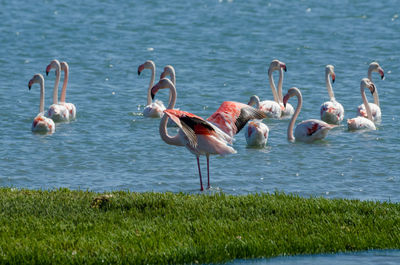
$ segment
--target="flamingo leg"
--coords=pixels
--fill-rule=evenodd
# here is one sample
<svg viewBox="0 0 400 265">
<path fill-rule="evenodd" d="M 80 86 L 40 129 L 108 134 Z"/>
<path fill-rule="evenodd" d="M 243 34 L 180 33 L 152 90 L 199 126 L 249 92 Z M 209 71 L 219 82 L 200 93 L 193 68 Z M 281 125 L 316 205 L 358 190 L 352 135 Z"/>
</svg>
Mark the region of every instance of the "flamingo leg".
<svg viewBox="0 0 400 265">
<path fill-rule="evenodd" d="M 203 188 L 202 180 L 201 171 L 200 167 L 199 156 L 196 156 L 197 160 L 198 167 L 200 180 L 200 189 L 201 191 L 205 190 Z"/>
<path fill-rule="evenodd" d="M 206 155 L 207 161 L 207 172 L 208 182 L 207 189 L 211 188 L 210 187 L 210 183 L 209 168 L 209 155 Z"/>
</svg>

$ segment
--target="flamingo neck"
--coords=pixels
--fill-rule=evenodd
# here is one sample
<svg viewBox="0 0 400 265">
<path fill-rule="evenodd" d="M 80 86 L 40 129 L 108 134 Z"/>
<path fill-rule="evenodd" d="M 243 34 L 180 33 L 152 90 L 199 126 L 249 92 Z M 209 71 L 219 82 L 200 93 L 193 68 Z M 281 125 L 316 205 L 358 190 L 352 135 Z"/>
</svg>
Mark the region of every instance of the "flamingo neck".
<svg viewBox="0 0 400 265">
<path fill-rule="evenodd" d="M 278 93 L 279 103 L 282 103 L 283 101 L 282 89 L 283 87 L 283 74 L 284 76 L 283 70 L 281 67 L 279 72 L 278 89 Z"/>
<path fill-rule="evenodd" d="M 374 101 L 375 104 L 379 107 L 380 107 L 379 98 L 378 91 L 375 85 L 375 91 L 373 95 Z M 372 69 L 368 69 L 368 79 L 372 82 L 373 82 L 372 79 Z"/>
<path fill-rule="evenodd" d="M 44 80 L 42 77 L 40 80 L 40 100 L 39 113 L 43 113 L 44 111 L 44 103 L 45 93 Z"/>
<path fill-rule="evenodd" d="M 56 78 L 53 91 L 53 104 L 58 104 L 58 89 L 60 81 L 61 73 L 61 67 L 59 63 L 57 63 L 56 66 Z"/>
<path fill-rule="evenodd" d="M 367 114 L 367 118 L 372 121 L 373 121 L 372 116 L 371 108 L 370 107 L 366 96 L 365 91 L 363 86 L 362 85 L 360 89 L 362 98 Z"/>
<path fill-rule="evenodd" d="M 152 102 L 151 94 L 151 90 L 154 84 L 155 79 L 155 75 L 156 69 L 154 64 L 151 68 L 150 68 L 152 72 L 150 81 L 148 90 L 147 99 L 147 105 L 150 105 Z"/>
<path fill-rule="evenodd" d="M 273 95 L 274 99 L 275 102 L 279 103 L 279 101 L 277 93 L 276 88 L 273 77 L 272 73 L 274 72 L 270 71 L 269 74 L 269 81 Z"/>
<path fill-rule="evenodd" d="M 331 74 L 327 73 L 325 75 L 326 85 L 330 99 L 330 101 L 335 101 L 335 99 L 333 90 L 331 82 L 329 76 Z"/>
<path fill-rule="evenodd" d="M 302 98 L 301 94 L 297 91 L 296 90 L 296 94 L 298 101 L 298 102 L 294 115 L 293 115 L 289 124 L 287 132 L 287 136 L 289 141 L 294 141 L 295 139 L 293 135 L 293 130 L 295 122 L 301 110 L 302 104 Z"/>
<path fill-rule="evenodd" d="M 167 128 L 168 115 L 164 113 L 163 117 L 160 122 L 159 131 L 162 140 L 168 144 L 172 145 L 183 146 L 179 133 L 174 136 L 170 136 L 168 133 Z M 168 109 L 173 109 L 175 105 L 177 95 L 175 86 L 171 83 L 168 88 L 170 89 L 170 91 L 171 99 L 167 108 Z"/>
<path fill-rule="evenodd" d="M 176 81 L 175 72 L 173 68 L 172 69 L 170 75 L 171 82 L 172 82 L 176 89 Z M 170 89 L 169 96 L 169 102 L 171 102 L 172 98 L 172 93 Z"/>
<path fill-rule="evenodd" d="M 65 102 L 66 98 L 66 90 L 68 82 L 69 74 L 69 66 L 66 64 L 64 64 L 64 77 L 62 89 L 60 100 L 60 102 Z"/>
</svg>

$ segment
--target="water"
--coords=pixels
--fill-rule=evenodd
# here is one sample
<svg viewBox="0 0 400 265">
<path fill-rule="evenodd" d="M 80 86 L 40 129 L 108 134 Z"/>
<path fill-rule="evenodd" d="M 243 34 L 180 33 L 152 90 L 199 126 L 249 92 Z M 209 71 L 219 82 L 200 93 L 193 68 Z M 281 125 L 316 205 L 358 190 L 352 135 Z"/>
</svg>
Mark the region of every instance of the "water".
<svg viewBox="0 0 400 265">
<path fill-rule="evenodd" d="M 71 1 L 66 3 L 55 1 L 26 2 L 2 1 L 0 32 L 0 79 L 1 83 L 0 108 L 2 115 L 0 122 L 0 186 L 38 189 L 49 189 L 61 187 L 99 191 L 117 190 L 198 193 L 199 187 L 196 160 L 185 148 L 166 145 L 160 138 L 158 131 L 159 120 L 142 117 L 150 74 L 147 70 L 137 77 L 137 67 L 148 59 L 154 60 L 158 68 L 156 75 L 158 79 L 164 65 L 171 64 L 176 69 L 178 96 L 177 107 L 204 117 L 211 115 L 224 100 L 232 100 L 246 103 L 251 95 L 256 94 L 263 100 L 272 98 L 267 77 L 267 68 L 271 60 L 276 58 L 286 63 L 288 71 L 285 75 L 284 90 L 296 85 L 302 90 L 304 103 L 299 119 L 319 118 L 319 107 L 328 97 L 324 81 L 324 66 L 333 63 L 336 72 L 335 95 L 345 108 L 345 118 L 355 117 L 357 107 L 361 102 L 359 87 L 361 78 L 365 77 L 370 62 L 378 61 L 385 71 L 386 80 L 380 81 L 377 74 L 373 76 L 379 92 L 383 117 L 377 131 L 348 133 L 345 125 L 335 128 L 325 140 L 314 144 L 291 143 L 286 140 L 287 120 L 266 120 L 271 132 L 265 149 L 247 149 L 243 131 L 239 133 L 234 144 L 238 154 L 211 158 L 211 172 L 212 190 L 235 194 L 282 191 L 303 196 L 323 196 L 329 198 L 354 198 L 363 200 L 400 201 L 399 100 L 398 90 L 400 25 L 398 1 L 284 1 L 202 1 L 196 4 L 185 1 L 149 1 L 108 3 L 104 1 Z M 54 58 L 67 61 L 71 67 L 67 100 L 77 105 L 77 120 L 67 124 L 57 124 L 56 133 L 50 136 L 34 135 L 30 130 L 32 121 L 38 111 L 40 88 L 36 85 L 28 92 L 27 83 L 36 72 L 44 74 L 46 65 Z M 54 73 L 46 77 L 46 107 L 50 105 Z M 168 93 L 164 90 L 156 96 L 167 104 Z M 206 172 L 204 156 L 201 169 Z"/>
</svg>

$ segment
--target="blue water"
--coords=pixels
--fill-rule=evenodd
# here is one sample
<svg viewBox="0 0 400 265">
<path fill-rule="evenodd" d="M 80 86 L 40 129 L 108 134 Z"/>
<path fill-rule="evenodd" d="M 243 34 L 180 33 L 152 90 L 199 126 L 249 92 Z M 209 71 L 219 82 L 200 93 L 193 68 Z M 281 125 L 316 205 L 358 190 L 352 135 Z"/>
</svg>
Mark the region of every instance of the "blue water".
<svg viewBox="0 0 400 265">
<path fill-rule="evenodd" d="M 39 189 L 49 189 L 61 187 L 99 191 L 119 190 L 198 193 L 199 187 L 196 160 L 185 148 L 168 145 L 161 140 L 158 131 L 159 120 L 142 117 L 150 75 L 148 69 L 138 76 L 137 67 L 149 58 L 157 64 L 157 79 L 164 65 L 171 64 L 176 69 L 178 97 L 177 107 L 204 117 L 211 115 L 224 100 L 233 100 L 246 103 L 251 95 L 256 94 L 263 100 L 272 98 L 267 77 L 267 69 L 271 60 L 276 58 L 286 63 L 288 70 L 285 74 L 284 91 L 295 85 L 302 90 L 304 102 L 299 119 L 319 118 L 319 107 L 328 97 L 324 81 L 324 66 L 333 63 L 336 72 L 335 95 L 345 108 L 345 118 L 356 117 L 356 108 L 361 102 L 359 87 L 361 78 L 365 77 L 370 62 L 378 61 L 385 71 L 386 80 L 379 80 L 377 73 L 373 77 L 379 92 L 382 111 L 382 121 L 377 130 L 368 132 L 348 132 L 345 124 L 331 131 L 326 140 L 313 144 L 289 143 L 286 138 L 287 120 L 265 120 L 270 129 L 268 145 L 263 149 L 247 149 L 243 131 L 238 133 L 234 146 L 238 154 L 211 158 L 211 190 L 235 194 L 282 191 L 306 196 L 323 196 L 329 198 L 354 198 L 363 200 L 400 201 L 400 151 L 399 129 L 400 15 L 399 1 L 242 1 L 210 0 L 193 3 L 189 1 L 113 1 L 72 1 L 64 2 L 58 1 L 23 2 L 2 0 L 0 31 L 0 110 L 2 114 L 0 121 L 0 186 Z M 77 120 L 67 124 L 57 124 L 55 135 L 33 135 L 29 129 L 39 107 L 39 88 L 36 84 L 29 92 L 27 82 L 36 73 L 44 74 L 46 65 L 54 58 L 70 63 L 70 75 L 67 101 L 77 105 Z M 54 73 L 46 77 L 46 106 L 50 106 Z M 164 90 L 156 95 L 167 105 L 168 93 Z M 205 158 L 201 158 L 203 172 L 206 173 Z M 296 98 L 290 101 L 295 107 Z"/>
</svg>

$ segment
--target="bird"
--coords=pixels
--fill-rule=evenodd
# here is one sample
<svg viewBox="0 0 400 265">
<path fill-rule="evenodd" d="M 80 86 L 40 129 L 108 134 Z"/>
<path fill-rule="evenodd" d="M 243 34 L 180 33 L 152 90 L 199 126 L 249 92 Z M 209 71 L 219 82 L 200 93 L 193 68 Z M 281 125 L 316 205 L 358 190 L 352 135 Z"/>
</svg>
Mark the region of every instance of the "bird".
<svg viewBox="0 0 400 265">
<path fill-rule="evenodd" d="M 367 78 L 363 78 L 361 81 L 360 85 L 360 89 L 361 95 L 363 102 L 366 107 L 367 118 L 363 117 L 365 116 L 360 116 L 350 119 L 347 120 L 348 129 L 351 130 L 376 130 L 376 127 L 373 121 L 371 109 L 371 104 L 368 104 L 368 102 L 367 98 L 365 94 L 365 88 L 368 88 L 373 95 L 376 91 L 376 88 L 374 84 L 371 80 Z"/>
<path fill-rule="evenodd" d="M 374 103 L 369 103 L 373 120 L 379 122 L 381 119 L 381 112 L 378 92 L 375 85 L 375 91 L 373 95 L 374 101 Z M 382 81 L 384 78 L 384 71 L 380 65 L 376 62 L 372 62 L 369 66 L 367 74 L 369 80 L 372 82 L 372 72 L 377 72 L 380 74 Z M 364 104 L 358 105 L 357 112 L 359 116 L 367 117 L 366 109 Z"/>
<path fill-rule="evenodd" d="M 61 66 L 58 60 L 54 59 L 50 63 L 46 68 L 46 75 L 54 68 L 56 71 L 56 78 L 54 87 L 53 92 L 53 104 L 49 107 L 48 112 L 48 116 L 55 122 L 65 122 L 69 120 L 69 112 L 65 106 L 58 103 L 58 88 L 60 80 L 61 70 Z"/>
<path fill-rule="evenodd" d="M 31 129 L 33 133 L 46 133 L 51 134 L 55 132 L 55 124 L 53 120 L 44 116 L 45 111 L 44 110 L 45 87 L 44 83 L 44 79 L 42 75 L 40 74 L 35 74 L 30 80 L 28 84 L 29 91 L 34 83 L 39 83 L 40 85 L 40 102 L 39 111 L 38 115 L 34 118 Z"/>
<path fill-rule="evenodd" d="M 299 141 L 308 143 L 325 138 L 328 133 L 335 125 L 331 125 L 323 121 L 315 119 L 311 119 L 303 121 L 298 124 L 295 129 L 294 136 L 293 135 L 293 128 L 296 120 L 301 110 L 302 104 L 302 95 L 300 91 L 297 87 L 293 87 L 288 90 L 287 94 L 283 97 L 283 104 L 285 105 L 289 99 L 294 96 L 297 96 L 298 102 L 295 112 L 290 121 L 287 131 L 288 141 Z"/>
<path fill-rule="evenodd" d="M 258 98 L 258 109 L 259 109 L 266 113 L 267 117 L 277 119 L 282 117 L 282 111 L 286 108 L 281 104 L 279 102 L 279 95 L 277 94 L 276 87 L 274 83 L 272 73 L 276 70 L 280 69 L 280 78 L 278 82 L 282 82 L 283 76 L 283 70 L 287 71 L 286 65 L 278 60 L 273 60 L 270 64 L 270 66 L 268 70 L 269 80 L 274 100 L 268 100 L 262 101 L 260 102 Z M 248 105 L 252 106 L 257 103 L 255 101 L 258 97 L 255 95 L 249 99 Z"/>
<path fill-rule="evenodd" d="M 273 60 L 272 65 L 273 68 L 272 71 L 279 70 L 278 89 L 278 94 L 279 104 L 284 107 L 283 108 L 281 113 L 281 117 L 284 117 L 289 118 L 293 115 L 294 111 L 294 110 L 293 106 L 289 103 L 288 102 L 286 106 L 283 106 L 283 96 L 282 92 L 283 84 L 283 78 L 284 76 L 283 69 L 286 73 L 287 69 L 287 68 L 285 63 L 278 60 Z M 270 80 L 272 81 L 274 88 L 275 86 L 273 79 L 271 71 Z M 278 66 L 284 65 L 284 67 L 280 67 Z"/>
<path fill-rule="evenodd" d="M 64 77 L 61 95 L 60 99 L 59 104 L 65 106 L 69 112 L 69 119 L 72 120 L 76 118 L 76 108 L 74 104 L 65 102 L 66 98 L 66 91 L 68 82 L 69 74 L 69 66 L 66 61 L 65 63 L 64 61 L 60 63 L 61 67 L 61 70 L 64 71 Z"/>
<path fill-rule="evenodd" d="M 174 85 L 176 88 L 176 79 L 175 70 L 173 66 L 172 65 L 169 65 L 165 66 L 163 71 L 160 76 L 160 80 L 166 77 L 166 76 L 170 76 L 170 79 L 171 81 Z M 167 127 L 177 127 L 177 125 L 173 121 L 172 119 L 168 119 Z M 169 101 L 170 103 L 172 96 L 171 98 L 171 93 L 169 93 Z"/>
<path fill-rule="evenodd" d="M 245 129 L 245 138 L 248 146 L 253 147 L 265 147 L 265 144 L 266 146 L 268 140 L 269 130 L 268 126 L 261 121 L 259 120 L 250 120 L 247 125 L 247 129 Z"/>
<path fill-rule="evenodd" d="M 208 183 L 207 188 L 210 188 L 209 161 L 209 156 L 215 154 L 223 155 L 236 153 L 235 149 L 228 144 L 232 144 L 234 135 L 240 131 L 250 119 L 262 119 L 266 117 L 265 113 L 242 103 L 230 101 L 226 101 L 221 104 L 217 111 L 206 120 L 198 116 L 191 113 L 175 109 L 173 109 L 176 101 L 177 94 L 176 89 L 172 82 L 169 79 L 165 78 L 159 81 L 151 90 L 152 99 L 160 89 L 170 89 L 172 99 L 164 112 L 165 114 L 160 122 L 159 131 L 162 140 L 168 144 L 179 146 L 184 146 L 192 153 L 196 156 L 199 173 L 200 183 L 200 190 L 204 191 L 199 159 L 200 155 L 205 155 L 207 160 L 207 171 Z M 169 135 L 167 129 L 167 122 L 168 118 L 172 119 L 180 128 L 177 134 L 173 136 Z"/>
<path fill-rule="evenodd" d="M 156 67 L 154 61 L 148 60 L 144 63 L 142 64 L 138 67 L 138 75 L 140 75 L 143 70 L 146 69 L 150 69 L 152 73 L 148 90 L 147 99 L 147 104 L 143 111 L 143 115 L 146 117 L 156 118 L 160 118 L 164 115 L 163 111 L 165 110 L 165 107 L 162 101 L 158 100 L 152 101 L 151 94 L 151 88 L 154 86 Z"/>
<path fill-rule="evenodd" d="M 344 109 L 342 105 L 338 102 L 336 100 L 334 96 L 334 94 L 331 82 L 329 76 L 331 76 L 333 84 L 335 81 L 335 77 L 334 66 L 332 65 L 326 65 L 325 70 L 325 75 L 326 85 L 330 99 L 330 100 L 323 103 L 320 108 L 320 112 L 321 120 L 322 120 L 330 124 L 340 124 L 344 117 Z"/>
</svg>

